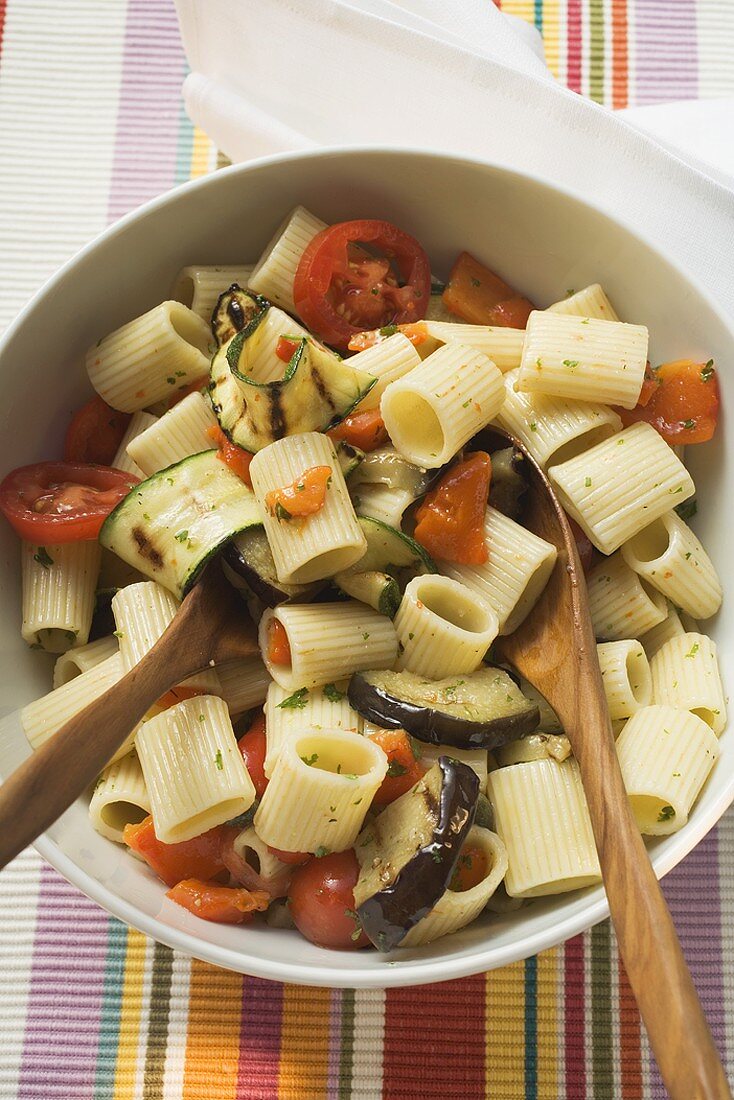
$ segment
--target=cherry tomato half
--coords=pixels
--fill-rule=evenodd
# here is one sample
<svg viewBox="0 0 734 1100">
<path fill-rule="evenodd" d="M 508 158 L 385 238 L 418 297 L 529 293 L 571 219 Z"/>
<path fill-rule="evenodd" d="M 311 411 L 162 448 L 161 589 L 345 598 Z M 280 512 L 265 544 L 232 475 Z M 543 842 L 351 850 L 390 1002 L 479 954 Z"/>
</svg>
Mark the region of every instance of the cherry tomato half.
<svg viewBox="0 0 734 1100">
<path fill-rule="evenodd" d="M 56 544 L 96 539 L 106 517 L 139 480 L 136 476 L 110 467 L 83 463 L 43 462 L 18 468 L 7 475 L 0 485 L 0 509 L 21 538 L 41 543 Z"/>
<path fill-rule="evenodd" d="M 294 872 L 289 891 L 289 906 L 292 917 L 298 929 L 304 937 L 312 942 L 325 947 L 354 949 L 367 946 L 369 941 L 363 931 L 356 913 L 353 890 L 359 874 L 359 866 L 354 849 L 313 858 Z"/>
<path fill-rule="evenodd" d="M 269 781 L 264 772 L 264 764 L 266 752 L 266 730 L 264 713 L 260 712 L 256 715 L 247 731 L 238 741 L 238 746 L 254 786 L 258 798 L 262 798 Z"/>
<path fill-rule="evenodd" d="M 296 309 L 305 324 L 327 343 L 339 348 L 347 348 L 350 338 L 361 331 L 393 323 L 412 322 L 424 317 L 430 301 L 430 265 L 427 255 L 418 241 L 389 222 L 374 220 L 356 220 L 331 226 L 317 234 L 305 249 L 295 276 L 293 293 Z M 359 247 L 361 243 L 370 247 L 370 253 Z"/>
<path fill-rule="evenodd" d="M 63 456 L 65 462 L 78 462 L 111 465 L 131 419 L 131 415 L 112 408 L 99 395 L 95 396 L 77 411 L 69 425 L 65 440 Z"/>
</svg>

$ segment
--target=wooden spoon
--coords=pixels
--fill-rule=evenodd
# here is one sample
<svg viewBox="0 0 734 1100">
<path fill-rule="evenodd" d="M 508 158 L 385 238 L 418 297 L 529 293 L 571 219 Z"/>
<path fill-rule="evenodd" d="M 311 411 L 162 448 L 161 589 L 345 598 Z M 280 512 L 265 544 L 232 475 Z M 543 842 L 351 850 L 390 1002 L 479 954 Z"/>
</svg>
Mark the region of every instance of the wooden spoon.
<svg viewBox="0 0 734 1100">
<path fill-rule="evenodd" d="M 152 649 L 122 679 L 72 719 L 16 769 L 0 788 L 0 869 L 47 829 L 73 802 L 92 783 L 129 734 L 159 697 L 189 676 L 208 667 L 211 661 L 223 661 L 255 655 L 259 651 L 254 627 L 241 601 L 222 575 L 218 561 L 208 566 L 201 580 L 185 598 L 173 621 Z"/>
<path fill-rule="evenodd" d="M 568 520 L 545 474 L 518 441 L 498 430 L 505 446 L 508 441 L 523 451 L 530 467 L 531 483 L 523 524 L 558 548 L 558 559 L 550 581 L 532 612 L 512 635 L 500 638 L 501 656 L 542 693 L 559 717 L 577 759 L 586 796 L 610 911 L 624 964 L 663 1079 L 673 1100 L 732 1097 L 725 1074 L 679 943 L 675 928 L 629 805 L 619 767 L 597 655 L 596 642 L 589 613 L 585 580 Z"/>
</svg>

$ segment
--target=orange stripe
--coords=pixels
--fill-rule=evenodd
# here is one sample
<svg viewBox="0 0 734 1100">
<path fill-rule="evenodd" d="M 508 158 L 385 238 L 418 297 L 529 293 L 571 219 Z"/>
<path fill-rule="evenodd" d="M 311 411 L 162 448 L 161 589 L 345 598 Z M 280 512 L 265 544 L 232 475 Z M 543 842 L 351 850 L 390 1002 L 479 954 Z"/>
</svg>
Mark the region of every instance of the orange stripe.
<svg viewBox="0 0 734 1100">
<path fill-rule="evenodd" d="M 306 1097 L 326 1096 L 327 1080 L 330 1012 L 330 991 L 326 989 L 289 985 L 284 987 L 279 1080 L 279 1100 L 302 1100 Z"/>
<path fill-rule="evenodd" d="M 242 983 L 242 977 L 233 973 L 194 959 L 192 963 L 189 1002 L 189 1015 L 182 1100 L 235 1100 L 238 1076 Z"/>
<path fill-rule="evenodd" d="M 628 23 L 627 0 L 612 0 L 612 108 L 617 109 L 628 107 Z"/>
<path fill-rule="evenodd" d="M 622 1095 L 623 1100 L 639 1100 L 643 1091 L 641 1057 L 641 1023 L 637 1006 L 621 958 L 619 964 L 620 1056 Z"/>
</svg>

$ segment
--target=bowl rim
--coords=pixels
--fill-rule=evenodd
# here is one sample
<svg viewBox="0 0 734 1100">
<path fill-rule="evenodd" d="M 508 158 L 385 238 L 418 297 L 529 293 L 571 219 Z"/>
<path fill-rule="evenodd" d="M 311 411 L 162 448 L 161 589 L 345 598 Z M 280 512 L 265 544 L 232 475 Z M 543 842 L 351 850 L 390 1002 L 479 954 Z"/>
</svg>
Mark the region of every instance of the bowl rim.
<svg viewBox="0 0 734 1100">
<path fill-rule="evenodd" d="M 517 962 L 560 944 L 610 916 L 602 885 L 589 890 L 598 894 L 580 912 L 500 948 L 490 942 L 463 957 L 436 958 L 410 962 L 405 968 L 388 959 L 370 970 L 353 969 L 347 965 L 297 964 L 271 959 L 210 943 L 145 913 L 82 869 L 47 833 L 33 843 L 38 853 L 73 885 L 117 919 L 173 949 L 233 971 L 275 981 L 333 988 L 376 989 L 403 987 L 458 979 Z M 282 152 L 229 166 L 177 186 L 131 210 L 72 254 L 36 291 L 0 337 L 0 358 L 40 301 L 101 243 L 125 233 L 128 225 L 153 215 L 181 194 L 211 186 L 213 181 L 230 175 L 247 174 L 278 164 L 345 156 L 427 157 L 446 162 L 489 168 L 508 177 L 530 182 L 580 205 L 626 233 L 690 286 L 705 302 L 734 343 L 734 327 L 710 292 L 675 260 L 668 257 L 644 232 L 632 227 L 626 219 L 576 191 L 531 172 L 519 170 L 487 158 L 445 152 L 429 145 L 394 146 L 373 143 L 353 145 L 348 144 Z M 734 775 L 702 819 L 689 821 L 682 831 L 666 839 L 666 846 L 651 853 L 651 860 L 658 879 L 663 877 L 700 843 L 734 801 Z"/>
</svg>

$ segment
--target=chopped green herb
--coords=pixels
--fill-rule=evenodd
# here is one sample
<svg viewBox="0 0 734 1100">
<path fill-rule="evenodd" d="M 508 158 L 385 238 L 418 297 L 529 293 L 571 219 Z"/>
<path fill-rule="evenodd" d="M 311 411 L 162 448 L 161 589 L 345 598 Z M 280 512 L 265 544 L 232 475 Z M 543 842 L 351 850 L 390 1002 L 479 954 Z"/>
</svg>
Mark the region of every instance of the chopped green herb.
<svg viewBox="0 0 734 1100">
<path fill-rule="evenodd" d="M 472 286 L 476 287 L 480 287 L 482 285 L 480 280 L 474 277 L 471 277 L 471 282 Z"/>
<path fill-rule="evenodd" d="M 592 479 L 591 478 L 587 476 L 585 479 L 585 487 L 591 487 L 592 483 Z"/>
<path fill-rule="evenodd" d="M 167 477 L 166 480 L 169 485 L 172 486 L 174 485 L 174 479 L 171 477 Z"/>
<path fill-rule="evenodd" d="M 536 430 L 537 432 L 537 422 L 533 421 L 534 422 L 531 422 L 529 426 L 531 431 L 535 432 Z"/>
<path fill-rule="evenodd" d="M 166 378 L 166 382 L 170 385 L 175 385 L 176 381 L 175 377 L 170 376 Z"/>
<path fill-rule="evenodd" d="M 182 543 L 188 540 L 188 530 L 182 530 L 174 535 L 175 540 Z"/>
<path fill-rule="evenodd" d="M 340 701 L 345 697 L 345 693 L 336 688 L 335 684 L 331 683 L 327 683 L 322 689 L 324 696 L 331 702 L 336 703 Z"/>
<path fill-rule="evenodd" d="M 379 329 L 379 334 L 384 337 L 388 337 L 395 334 L 399 331 L 397 324 L 390 324 Z"/>
<path fill-rule="evenodd" d="M 291 521 L 292 516 L 279 500 L 275 506 L 274 514 L 278 521 Z"/>
<path fill-rule="evenodd" d="M 343 773 L 344 777 L 351 780 L 356 780 L 360 777 L 355 773 Z"/>
<path fill-rule="evenodd" d="M 113 631 L 113 635 L 119 639 L 123 638 L 124 636 L 124 632 L 116 629 L 117 630 Z"/>
<path fill-rule="evenodd" d="M 388 766 L 386 775 L 391 778 L 403 776 L 407 773 L 408 769 L 397 761 L 391 760 Z"/>
<path fill-rule="evenodd" d="M 692 554 L 692 552 L 686 552 L 685 557 L 686 560 L 689 560 L 691 558 Z"/>
<path fill-rule="evenodd" d="M 668 821 L 675 817 L 675 811 L 673 807 L 669 805 L 665 805 L 661 810 L 658 815 L 657 821 L 660 823 Z"/>
<path fill-rule="evenodd" d="M 369 632 L 363 632 L 362 636 L 363 638 L 363 640 L 368 640 L 370 636 Z"/>
<path fill-rule="evenodd" d="M 34 554 L 33 559 L 35 561 L 44 568 L 48 568 L 54 564 L 54 560 L 50 557 L 44 545 L 37 548 L 37 553 Z"/>
<path fill-rule="evenodd" d="M 572 370 L 576 368 L 579 364 L 579 361 L 576 361 L 568 359 L 563 361 L 563 365 L 567 367 Z"/>
<path fill-rule="evenodd" d="M 176 377 L 185 377 L 185 373 L 184 371 L 176 370 L 175 373 Z"/>
<path fill-rule="evenodd" d="M 205 721 L 205 717 L 204 714 L 200 714 L 198 717 L 199 722 L 203 723 Z"/>
<path fill-rule="evenodd" d="M 308 757 L 302 756 L 301 759 L 307 766 L 311 767 L 316 763 L 318 759 L 318 753 L 314 753 Z"/>
<path fill-rule="evenodd" d="M 314 852 L 314 856 L 317 858 L 322 858 L 330 854 L 330 850 L 323 845 L 318 847 Z"/>
<path fill-rule="evenodd" d="M 692 418 L 690 418 L 680 422 L 683 427 L 688 430 L 691 430 L 695 428 L 696 421 Z"/>
<path fill-rule="evenodd" d="M 711 358 L 702 369 L 700 373 L 701 379 L 705 382 L 709 381 L 712 376 L 715 373 L 714 362 Z"/>
<path fill-rule="evenodd" d="M 693 643 L 690 650 L 685 654 L 685 658 L 694 658 L 700 649 L 700 643 Z"/>
<path fill-rule="evenodd" d="M 304 687 L 298 689 L 291 695 L 277 704 L 278 709 L 302 709 L 307 705 L 309 694 L 308 688 Z"/>
<path fill-rule="evenodd" d="M 149 514 L 147 513 L 143 513 L 143 518 L 145 521 L 150 522 L 151 518 Z"/>
<path fill-rule="evenodd" d="M 223 761 L 221 749 L 218 749 L 215 756 L 215 763 L 218 770 L 223 770 Z"/>
<path fill-rule="evenodd" d="M 413 640 L 415 636 L 414 632 L 409 632 L 408 636 L 409 640 Z"/>
</svg>

